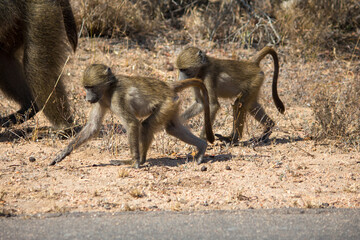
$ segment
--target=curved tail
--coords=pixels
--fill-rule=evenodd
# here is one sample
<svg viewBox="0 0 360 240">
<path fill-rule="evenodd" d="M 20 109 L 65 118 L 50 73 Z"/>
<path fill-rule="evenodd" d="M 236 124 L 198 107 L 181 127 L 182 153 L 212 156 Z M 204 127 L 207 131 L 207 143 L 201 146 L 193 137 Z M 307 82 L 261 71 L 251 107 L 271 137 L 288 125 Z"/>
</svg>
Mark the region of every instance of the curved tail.
<svg viewBox="0 0 360 240">
<path fill-rule="evenodd" d="M 75 20 L 69 0 L 59 0 L 62 12 L 64 24 L 67 36 L 68 39 L 71 45 L 74 52 L 76 51 L 76 49 L 78 41 L 77 29 Z"/>
<path fill-rule="evenodd" d="M 278 95 L 277 88 L 277 82 L 279 71 L 279 66 L 278 57 L 276 51 L 272 48 L 267 46 L 262 49 L 253 57 L 252 61 L 258 64 L 259 65 L 261 60 L 268 54 L 269 54 L 273 57 L 274 63 L 274 71 L 272 87 L 272 93 L 273 99 L 277 108 L 279 112 L 283 114 L 285 112 L 285 108 L 283 103 L 280 99 Z"/>
<path fill-rule="evenodd" d="M 204 116 L 205 126 L 206 136 L 207 140 L 211 143 L 213 143 L 215 139 L 212 128 L 212 126 L 210 118 L 210 113 L 209 102 L 208 93 L 206 88 L 203 82 L 199 79 L 193 78 L 183 80 L 174 82 L 172 86 L 174 91 L 177 92 L 189 87 L 199 87 L 202 92 L 204 104 Z"/>
</svg>

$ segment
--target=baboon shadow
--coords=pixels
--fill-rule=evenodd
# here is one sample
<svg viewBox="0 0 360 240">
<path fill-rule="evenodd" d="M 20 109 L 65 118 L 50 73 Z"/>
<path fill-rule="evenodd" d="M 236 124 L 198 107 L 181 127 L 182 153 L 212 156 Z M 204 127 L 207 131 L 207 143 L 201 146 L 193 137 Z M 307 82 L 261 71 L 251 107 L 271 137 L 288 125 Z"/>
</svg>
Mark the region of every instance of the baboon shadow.
<svg viewBox="0 0 360 240">
<path fill-rule="evenodd" d="M 176 167 L 187 164 L 187 163 L 194 162 L 195 164 L 195 161 L 191 155 L 185 157 L 169 158 L 165 157 L 161 158 L 149 158 L 145 164 L 139 168 L 143 168 L 155 166 Z M 109 163 L 102 163 L 83 166 L 79 167 L 80 168 L 102 167 L 115 166 L 125 166 L 132 167 L 127 163 L 125 163 L 129 160 L 110 160 Z M 227 161 L 233 158 L 233 155 L 229 154 L 219 154 L 219 155 L 208 157 L 210 156 L 204 157 L 204 162 L 202 163 L 207 163 L 220 162 Z"/>
<path fill-rule="evenodd" d="M 27 128 L 16 129 L 8 128 L 4 128 L 4 130 L 0 132 L 0 142 L 11 142 L 17 140 L 26 139 L 30 139 L 35 135 L 33 134 L 37 134 L 37 135 L 36 139 L 40 139 L 44 138 L 44 136 L 48 135 L 52 128 L 48 127 L 41 127 L 37 128 L 33 127 L 25 127 Z"/>
<path fill-rule="evenodd" d="M 257 142 L 252 139 L 246 140 L 247 141 L 242 141 L 236 144 L 234 144 L 234 146 L 247 147 L 257 147 L 273 145 L 277 145 L 295 142 L 304 141 L 305 141 L 305 139 L 301 137 L 297 136 L 298 137 L 286 138 L 270 138 L 269 140 L 261 142 Z"/>
<path fill-rule="evenodd" d="M 196 163 L 196 161 L 191 154 L 186 157 L 182 157 L 170 158 L 165 157 L 161 158 L 151 158 L 147 160 L 147 165 L 150 166 L 148 167 L 155 166 L 177 167 L 192 162 Z M 234 156 L 230 154 L 218 154 L 220 155 L 210 156 L 205 156 L 203 162 L 204 163 L 222 162 L 231 160 Z"/>
<path fill-rule="evenodd" d="M 71 128 L 63 130 L 56 131 L 50 127 L 29 127 L 18 129 L 8 128 L 4 128 L 4 130 L 0 132 L 0 142 L 12 142 L 17 140 L 26 139 L 37 139 L 37 140 L 49 138 L 53 138 L 61 140 L 65 140 L 73 137 L 80 132 L 84 125 L 78 125 Z M 126 133 L 125 128 L 120 124 L 108 124 L 102 126 L 98 135 L 100 137 L 106 136 L 110 131 L 116 134 L 122 134 Z"/>
</svg>

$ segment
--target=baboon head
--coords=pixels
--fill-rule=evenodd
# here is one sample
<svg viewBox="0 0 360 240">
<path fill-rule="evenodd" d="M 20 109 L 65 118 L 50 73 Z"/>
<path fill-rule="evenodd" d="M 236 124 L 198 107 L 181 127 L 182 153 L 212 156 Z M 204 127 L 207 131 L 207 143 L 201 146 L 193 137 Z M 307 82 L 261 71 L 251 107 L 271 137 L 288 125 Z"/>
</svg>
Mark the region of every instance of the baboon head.
<svg viewBox="0 0 360 240">
<path fill-rule="evenodd" d="M 207 64 L 208 64 L 208 60 L 206 55 L 203 51 L 198 48 L 194 47 L 188 47 L 181 52 L 177 58 L 176 63 L 177 67 L 179 70 L 179 80 L 183 80 L 189 78 L 196 78 L 201 68 Z"/>
<path fill-rule="evenodd" d="M 86 100 L 91 103 L 95 103 L 99 101 L 101 98 L 104 92 L 108 89 L 110 85 L 116 81 L 116 79 L 112 72 L 110 68 L 102 64 L 93 64 L 86 68 L 83 76 L 82 83 L 85 89 L 86 93 Z"/>
</svg>

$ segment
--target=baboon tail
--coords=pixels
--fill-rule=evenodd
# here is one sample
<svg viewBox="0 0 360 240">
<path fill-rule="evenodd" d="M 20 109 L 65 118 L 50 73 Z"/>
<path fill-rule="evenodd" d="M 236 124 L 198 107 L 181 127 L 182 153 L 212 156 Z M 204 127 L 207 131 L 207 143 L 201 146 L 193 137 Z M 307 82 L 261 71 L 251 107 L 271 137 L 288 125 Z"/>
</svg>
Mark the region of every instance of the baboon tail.
<svg viewBox="0 0 360 240">
<path fill-rule="evenodd" d="M 204 117 L 206 136 L 207 140 L 211 143 L 215 142 L 215 138 L 213 133 L 210 115 L 209 101 L 208 92 L 203 82 L 199 79 L 193 78 L 189 78 L 191 79 L 186 79 L 181 81 L 177 81 L 173 84 L 173 88 L 175 92 L 178 92 L 189 87 L 199 87 L 202 92 L 204 104 Z"/>
<path fill-rule="evenodd" d="M 65 28 L 67 36 L 68 39 L 71 45 L 74 52 L 76 51 L 76 49 L 78 41 L 77 29 L 75 20 L 69 0 L 59 0 L 62 12 L 64 23 Z"/>
<path fill-rule="evenodd" d="M 285 112 L 285 108 L 283 103 L 279 97 L 278 95 L 277 88 L 277 83 L 279 71 L 279 64 L 278 57 L 276 52 L 273 48 L 266 46 L 257 53 L 253 58 L 253 62 L 254 62 L 258 65 L 259 65 L 261 60 L 268 54 L 269 54 L 273 57 L 274 65 L 274 71 L 272 87 L 272 93 L 273 99 L 277 108 L 279 112 L 283 114 Z"/>
</svg>

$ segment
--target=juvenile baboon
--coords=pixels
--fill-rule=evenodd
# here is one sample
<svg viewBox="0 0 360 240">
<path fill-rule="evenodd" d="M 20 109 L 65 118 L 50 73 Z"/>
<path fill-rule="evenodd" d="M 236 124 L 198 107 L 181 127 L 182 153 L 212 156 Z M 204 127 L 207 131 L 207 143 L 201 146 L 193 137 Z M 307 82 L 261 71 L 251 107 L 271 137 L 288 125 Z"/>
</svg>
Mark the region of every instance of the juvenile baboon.
<svg viewBox="0 0 360 240">
<path fill-rule="evenodd" d="M 177 82 L 170 86 L 166 83 L 153 78 L 118 75 L 115 77 L 108 66 L 100 64 L 93 64 L 86 68 L 84 74 L 82 83 L 86 91 L 86 100 L 92 103 L 92 109 L 86 125 L 81 131 L 57 157 L 49 165 L 53 165 L 62 160 L 76 148 L 98 133 L 104 116 L 108 109 L 120 117 L 127 131 L 132 159 L 132 165 L 137 168 L 146 161 L 146 155 L 149 147 L 153 139 L 154 133 L 164 128 L 170 135 L 174 136 L 187 143 L 197 147 L 198 151 L 195 158 L 199 164 L 203 161 L 203 157 L 208 144 L 206 141 L 195 136 L 186 128 L 182 124 L 179 117 L 179 100 L 176 92 L 188 87 L 194 87 L 199 88 L 202 92 L 205 109 L 205 123 L 210 123 L 205 125 L 207 140 L 212 143 L 214 140 L 210 119 L 207 90 L 201 80 L 197 79 L 189 79 Z"/>
<path fill-rule="evenodd" d="M 6 96 L 14 100 L 20 105 L 20 109 L 15 113 L 5 117 L 0 117 L 0 127 L 7 127 L 13 124 L 21 123 L 32 117 L 46 105 L 44 112 L 46 116 L 56 128 L 63 128 L 68 126 L 73 122 L 70 112 L 69 106 L 62 81 L 57 82 L 65 61 L 67 44 L 65 35 L 75 52 L 78 39 L 74 17 L 70 4 L 68 0 L 44 0 L 38 1 L 16 0 L 6 0 L 0 2 L 0 88 Z"/>
<path fill-rule="evenodd" d="M 241 139 L 247 110 L 258 121 L 266 128 L 261 136 L 254 141 L 267 141 L 275 124 L 271 118 L 266 114 L 263 108 L 258 102 L 258 98 L 259 92 L 264 80 L 264 74 L 259 65 L 260 61 L 268 54 L 272 55 L 274 62 L 274 71 L 272 87 L 272 93 L 275 104 L 280 113 L 284 113 L 285 108 L 277 93 L 277 82 L 279 70 L 278 58 L 276 52 L 270 47 L 265 47 L 255 55 L 252 59 L 239 61 L 213 58 L 208 56 L 198 48 L 194 47 L 188 47 L 181 52 L 177 58 L 176 63 L 179 73 L 179 80 L 190 78 L 199 78 L 203 80 L 209 94 L 210 116 L 212 124 L 220 105 L 218 101 L 218 97 L 225 98 L 232 98 L 236 97 L 233 107 L 233 129 L 230 135 L 225 137 L 217 134 L 220 140 L 230 143 L 234 143 Z M 201 98 L 201 94 L 198 89 L 194 88 L 195 103 L 191 106 L 183 113 L 182 117 L 186 120 L 200 113 L 203 109 L 203 103 Z"/>
</svg>

